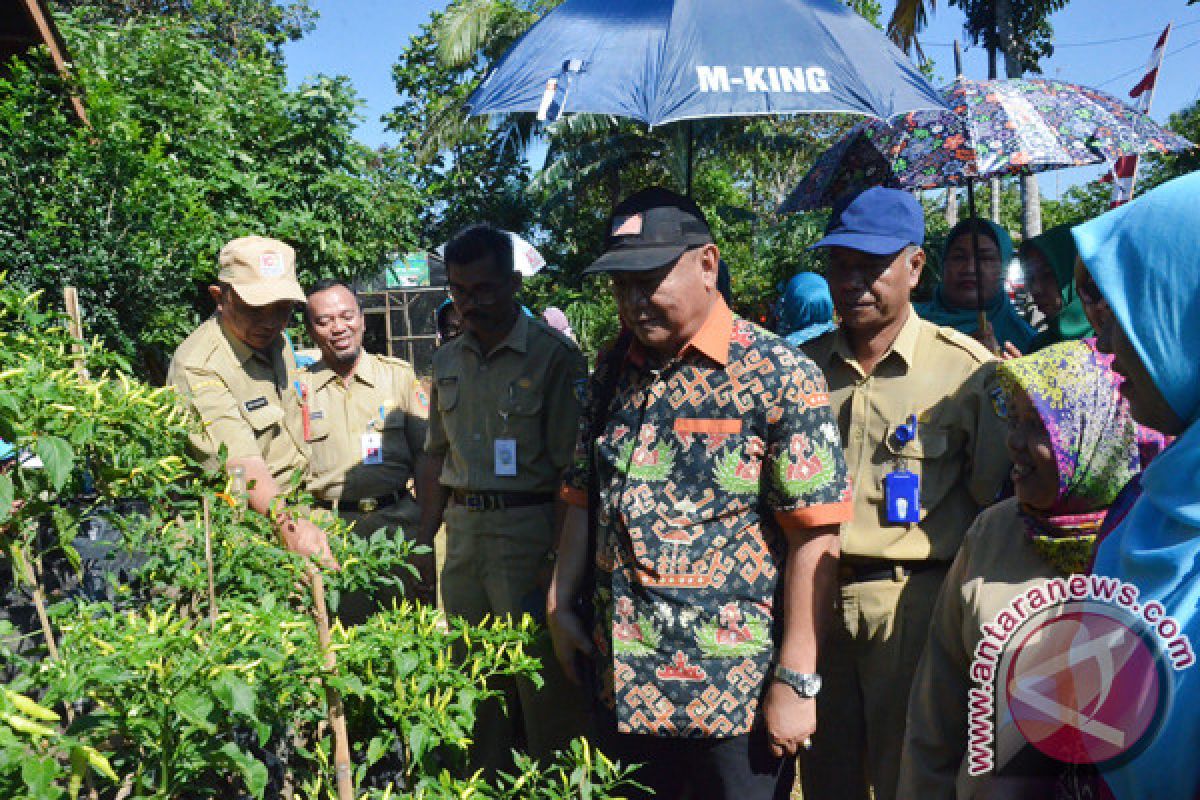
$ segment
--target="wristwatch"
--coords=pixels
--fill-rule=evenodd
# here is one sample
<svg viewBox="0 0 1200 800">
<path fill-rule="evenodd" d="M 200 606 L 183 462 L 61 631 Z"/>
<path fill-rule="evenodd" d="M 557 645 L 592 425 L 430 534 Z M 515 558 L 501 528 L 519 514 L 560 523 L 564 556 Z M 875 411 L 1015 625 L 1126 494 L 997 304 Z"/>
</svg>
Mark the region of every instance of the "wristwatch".
<svg viewBox="0 0 1200 800">
<path fill-rule="evenodd" d="M 774 679 L 783 683 L 790 687 L 802 698 L 815 698 L 820 690 L 822 683 L 820 675 L 815 673 L 801 673 L 777 664 L 772 673 Z"/>
</svg>

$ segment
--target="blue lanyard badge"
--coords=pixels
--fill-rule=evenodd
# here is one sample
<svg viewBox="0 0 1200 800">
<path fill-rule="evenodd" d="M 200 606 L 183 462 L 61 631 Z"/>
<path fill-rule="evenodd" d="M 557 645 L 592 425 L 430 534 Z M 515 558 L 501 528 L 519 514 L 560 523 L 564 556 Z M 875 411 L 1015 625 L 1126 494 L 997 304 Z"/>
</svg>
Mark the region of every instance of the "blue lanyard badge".
<svg viewBox="0 0 1200 800">
<path fill-rule="evenodd" d="M 908 470 L 902 459 L 897 459 L 894 469 L 885 475 L 883 481 L 886 516 L 888 524 L 912 524 L 920 521 L 921 508 L 920 501 L 920 476 Z M 910 415 L 906 423 L 896 426 L 892 435 L 897 444 L 903 446 L 917 438 L 918 422 L 915 415 Z"/>
</svg>

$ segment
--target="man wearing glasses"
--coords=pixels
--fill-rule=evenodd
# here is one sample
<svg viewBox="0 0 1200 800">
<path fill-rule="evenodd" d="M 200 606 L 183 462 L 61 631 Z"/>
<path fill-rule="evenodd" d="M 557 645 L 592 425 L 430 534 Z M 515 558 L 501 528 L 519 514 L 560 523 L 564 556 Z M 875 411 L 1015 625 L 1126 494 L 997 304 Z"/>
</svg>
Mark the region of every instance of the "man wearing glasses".
<svg viewBox="0 0 1200 800">
<path fill-rule="evenodd" d="M 555 492 L 572 457 L 586 363 L 576 346 L 541 321 L 523 314 L 515 298 L 521 278 L 514 270 L 511 239 L 506 233 L 485 224 L 466 228 L 447 243 L 444 252 L 450 294 L 462 320 L 463 334 L 443 344 L 434 354 L 428 439 L 417 469 L 417 488 L 421 514 L 418 542 L 429 546 L 444 519 L 447 539 L 446 562 L 441 575 L 442 599 L 447 612 L 477 623 L 488 615 L 518 619 L 526 612 L 543 622 L 545 589 L 552 564 Z M 520 680 L 505 705 L 523 725 L 526 750 L 536 758 L 545 758 L 583 731 L 584 709 L 556 663 L 547 637 L 536 644 L 529 654 L 542 658 L 544 686 L 539 692 L 529 681 Z M 492 770 L 508 766 L 510 749 L 519 744 L 515 719 L 505 719 L 493 704 L 480 711 L 473 755 L 474 767 Z M 422 581 L 433 581 L 427 561 Z"/>
</svg>

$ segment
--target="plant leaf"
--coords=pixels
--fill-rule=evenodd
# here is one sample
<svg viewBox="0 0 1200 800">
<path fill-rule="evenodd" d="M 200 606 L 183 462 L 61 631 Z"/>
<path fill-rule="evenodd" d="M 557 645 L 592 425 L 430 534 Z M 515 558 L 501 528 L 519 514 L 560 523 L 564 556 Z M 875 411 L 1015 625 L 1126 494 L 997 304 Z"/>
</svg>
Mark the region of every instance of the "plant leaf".
<svg viewBox="0 0 1200 800">
<path fill-rule="evenodd" d="M 210 734 L 216 733 L 217 728 L 208 718 L 215 707 L 211 697 L 197 690 L 188 690 L 176 696 L 174 705 L 178 714 L 193 725 Z"/>
<path fill-rule="evenodd" d="M 74 452 L 69 443 L 59 437 L 51 436 L 43 436 L 38 438 L 34 446 L 34 451 L 40 459 L 53 486 L 56 491 L 61 491 L 70 475 L 74 465 Z"/>
<path fill-rule="evenodd" d="M 5 522 L 11 516 L 13 503 L 15 495 L 14 485 L 10 476 L 6 474 L 0 474 L 0 523 Z"/>
<path fill-rule="evenodd" d="M 229 711 L 256 720 L 256 691 L 241 678 L 230 671 L 220 673 L 213 685 L 213 691 L 218 701 Z"/>
</svg>

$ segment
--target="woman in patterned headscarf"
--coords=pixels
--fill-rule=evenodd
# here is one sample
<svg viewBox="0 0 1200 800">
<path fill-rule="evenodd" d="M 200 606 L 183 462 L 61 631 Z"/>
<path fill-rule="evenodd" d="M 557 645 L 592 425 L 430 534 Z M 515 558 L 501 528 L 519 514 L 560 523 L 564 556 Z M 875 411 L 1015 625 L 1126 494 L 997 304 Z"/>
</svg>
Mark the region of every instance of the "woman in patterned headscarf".
<svg viewBox="0 0 1200 800">
<path fill-rule="evenodd" d="M 1119 379 L 1109 366 L 1111 360 L 1083 342 L 1065 342 L 997 366 L 1010 433 L 1005 441 L 1014 465 L 1012 475 L 1016 495 L 984 511 L 973 524 L 946 579 L 935 610 L 929 638 L 910 697 L 909 716 L 898 796 L 918 798 L 970 798 L 1002 790 L 1039 798 L 1082 798 L 1078 784 L 1094 781 L 1094 771 L 1050 765 L 1030 748 L 1014 725 L 995 729 L 996 773 L 975 777 L 967 773 L 968 695 L 974 679 L 972 656 L 983 635 L 981 626 L 993 623 L 1015 598 L 1055 577 L 1085 573 L 1107 508 L 1127 481 L 1140 470 L 1136 426 L 1118 390 Z"/>
</svg>

